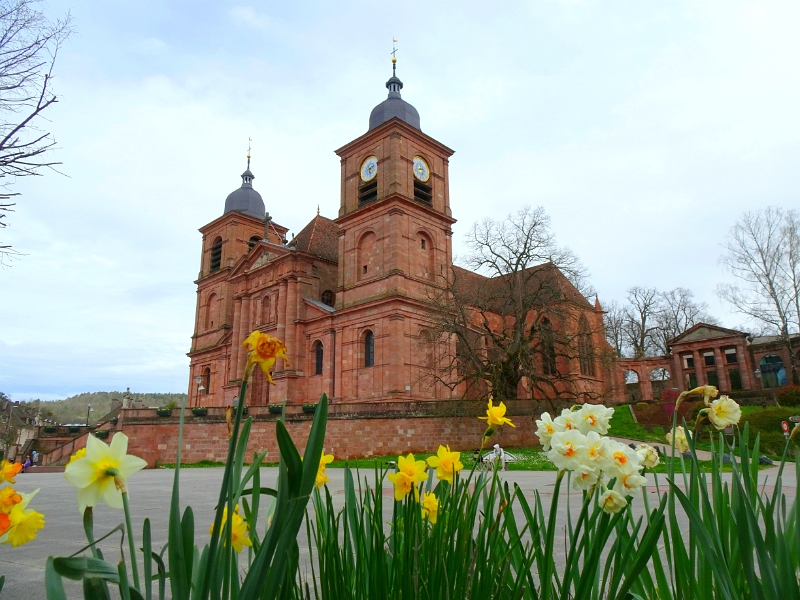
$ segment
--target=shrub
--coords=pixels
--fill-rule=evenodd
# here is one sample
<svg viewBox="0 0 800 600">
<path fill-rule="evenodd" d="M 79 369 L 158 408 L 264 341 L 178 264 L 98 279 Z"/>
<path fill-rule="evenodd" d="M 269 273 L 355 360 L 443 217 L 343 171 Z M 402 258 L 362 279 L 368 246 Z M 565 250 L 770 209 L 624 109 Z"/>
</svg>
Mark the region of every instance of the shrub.
<svg viewBox="0 0 800 600">
<path fill-rule="evenodd" d="M 775 455 L 782 455 L 786 442 L 781 426 L 781 421 L 788 421 L 790 417 L 796 415 L 798 410 L 790 408 L 779 408 L 775 407 L 755 411 L 743 417 L 740 427 L 747 421 L 750 425 L 752 440 L 756 434 L 760 434 L 760 445 L 763 452 Z"/>
<path fill-rule="evenodd" d="M 776 401 L 782 406 L 800 406 L 800 386 L 791 385 L 780 388 L 776 393 Z"/>
</svg>

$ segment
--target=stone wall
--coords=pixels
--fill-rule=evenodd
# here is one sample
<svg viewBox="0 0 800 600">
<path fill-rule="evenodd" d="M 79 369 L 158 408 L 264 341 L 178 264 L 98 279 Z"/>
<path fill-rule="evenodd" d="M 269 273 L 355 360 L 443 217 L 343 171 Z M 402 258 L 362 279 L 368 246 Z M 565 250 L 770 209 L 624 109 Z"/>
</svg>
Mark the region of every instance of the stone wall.
<svg viewBox="0 0 800 600">
<path fill-rule="evenodd" d="M 486 423 L 476 418 L 485 413 L 486 403 L 471 401 L 441 401 L 437 402 L 416 402 L 335 404 L 330 407 L 324 450 L 342 459 L 415 452 L 435 452 L 439 444 L 449 445 L 455 450 L 470 452 L 479 447 Z M 175 462 L 179 425 L 179 410 L 174 410 L 171 417 L 157 417 L 154 410 L 125 410 L 118 425 L 129 437 L 129 452 L 144 458 L 150 467 Z M 188 409 L 185 419 L 182 462 L 224 461 L 227 454 L 228 432 L 224 408 L 210 408 L 206 416 L 193 416 Z M 502 427 L 490 441 L 509 448 L 531 446 L 538 443 L 533 415 L 551 407 L 539 407 L 535 401 L 507 401 L 508 413 L 517 427 Z M 270 414 L 266 407 L 252 407 L 248 414 L 253 420 L 247 455 L 251 459 L 253 452 L 268 450 L 268 461 L 277 461 L 278 452 L 274 425 L 279 415 Z M 301 407 L 288 407 L 285 426 L 302 453 L 314 414 L 302 412 Z"/>
</svg>

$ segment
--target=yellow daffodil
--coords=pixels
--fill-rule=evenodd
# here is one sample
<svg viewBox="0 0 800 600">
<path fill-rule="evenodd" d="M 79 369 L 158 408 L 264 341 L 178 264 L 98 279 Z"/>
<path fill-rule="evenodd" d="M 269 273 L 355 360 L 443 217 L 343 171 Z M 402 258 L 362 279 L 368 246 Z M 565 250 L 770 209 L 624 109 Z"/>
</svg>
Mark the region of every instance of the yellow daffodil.
<svg viewBox="0 0 800 600">
<path fill-rule="evenodd" d="M 329 482 L 329 478 L 325 472 L 327 465 L 331 463 L 334 459 L 334 454 L 327 455 L 323 452 L 321 456 L 320 462 L 315 482 L 317 488 L 321 488 L 325 483 Z"/>
<path fill-rule="evenodd" d="M 673 431 L 666 433 L 665 440 L 672 445 L 674 437 L 675 448 L 679 453 L 683 453 L 689 450 L 687 435 L 691 435 L 681 426 L 677 426 L 674 431 L 674 436 Z"/>
<path fill-rule="evenodd" d="M 436 475 L 438 479 L 452 483 L 454 474 L 462 470 L 463 466 L 460 460 L 460 453 L 451 451 L 449 445 L 447 447 L 440 445 L 436 456 L 432 456 L 427 459 L 428 466 L 436 469 Z"/>
<path fill-rule="evenodd" d="M 146 466 L 146 462 L 140 458 L 132 455 L 127 455 L 128 439 L 124 433 L 115 433 L 110 446 L 93 436 L 88 436 L 85 456 L 69 464 L 65 471 L 65 478 L 78 489 L 79 510 L 82 515 L 87 507 L 94 507 L 101 499 L 112 508 L 123 508 L 122 492 L 127 492 L 126 479 Z"/>
<path fill-rule="evenodd" d="M 67 466 L 68 466 L 77 460 L 79 460 L 85 457 L 86 453 L 86 448 L 84 447 L 85 448 L 81 448 L 71 455 L 70 459 Z"/>
<path fill-rule="evenodd" d="M 717 430 L 721 430 L 730 425 L 738 424 L 741 418 L 741 410 L 738 404 L 727 396 L 721 396 L 712 402 L 708 414 L 708 418 Z"/>
<path fill-rule="evenodd" d="M 7 534 L 7 538 L 4 543 L 11 543 L 12 547 L 23 545 L 36 538 L 37 531 L 45 527 L 45 520 L 43 514 L 31 509 L 23 509 L 20 505 L 16 505 L 9 515 L 10 525 Z"/>
<path fill-rule="evenodd" d="M 431 524 L 435 524 L 437 519 L 439 506 L 439 501 L 432 492 L 426 492 L 421 502 L 422 512 L 422 516 L 423 518 L 427 517 Z"/>
<path fill-rule="evenodd" d="M 15 505 L 22 502 L 22 496 L 13 488 L 9 486 L 0 490 L 0 513 L 9 514 Z"/>
<path fill-rule="evenodd" d="M 239 515 L 239 508 L 237 504 L 234 510 L 232 518 L 231 529 L 231 541 L 233 549 L 238 553 L 242 551 L 244 546 L 252 546 L 252 542 L 249 537 L 249 530 L 247 522 Z M 226 505 L 223 510 L 221 528 L 222 530 L 220 534 L 222 536 L 228 516 L 228 509 Z M 213 535 L 214 526 L 213 522 L 209 530 L 209 534 Z"/>
<path fill-rule="evenodd" d="M 398 456 L 398 470 L 406 475 L 413 484 L 416 499 L 419 499 L 419 491 L 416 484 L 427 480 L 426 468 L 427 468 L 425 461 L 421 460 L 415 460 L 413 453 L 409 453 L 406 457 Z"/>
<path fill-rule="evenodd" d="M 38 530 L 42 529 L 45 524 L 44 515 L 27 507 L 31 499 L 38 493 L 38 489 L 29 494 L 19 494 L 21 500 L 15 503 L 8 514 L 0 513 L 0 542 L 10 544 L 14 547 L 23 545 L 36 538 Z"/>
<path fill-rule="evenodd" d="M 511 420 L 504 416 L 506 412 L 506 407 L 502 401 L 501 401 L 497 407 L 493 406 L 493 401 L 491 396 L 488 401 L 488 407 L 486 413 L 487 417 L 477 417 L 482 420 L 486 420 L 489 428 L 493 428 L 499 426 L 508 425 L 515 427 Z"/>
<path fill-rule="evenodd" d="M 9 483 L 15 483 L 15 477 L 22 471 L 23 465 L 20 463 L 12 463 L 5 460 L 0 462 L 0 483 L 8 482 Z"/>
<path fill-rule="evenodd" d="M 269 383 L 274 384 L 270 372 L 277 358 L 285 360 L 288 367 L 287 350 L 283 342 L 272 336 L 255 330 L 244 340 L 243 344 L 247 347 L 249 352 L 246 372 L 249 372 L 252 367 L 256 364 L 260 366 Z"/>
<path fill-rule="evenodd" d="M 415 488 L 413 481 L 406 473 L 399 471 L 399 472 L 387 474 L 387 478 L 394 484 L 394 496 L 396 501 L 402 501 L 410 492 L 413 486 Z"/>
</svg>

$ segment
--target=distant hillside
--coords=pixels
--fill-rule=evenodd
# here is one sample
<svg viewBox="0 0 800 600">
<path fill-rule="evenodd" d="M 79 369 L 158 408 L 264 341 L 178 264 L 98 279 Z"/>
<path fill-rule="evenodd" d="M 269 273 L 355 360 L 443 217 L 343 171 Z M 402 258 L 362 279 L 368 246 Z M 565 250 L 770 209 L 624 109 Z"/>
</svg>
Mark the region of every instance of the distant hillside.
<svg viewBox="0 0 800 600">
<path fill-rule="evenodd" d="M 122 399 L 123 392 L 113 391 L 111 392 L 95 392 L 79 394 L 62 400 L 48 401 L 35 400 L 25 403 L 42 410 L 44 418 L 60 423 L 78 423 L 82 424 L 86 422 L 87 404 L 91 403 L 90 423 L 94 423 L 110 411 L 112 399 Z M 163 406 L 171 401 L 180 405 L 188 395 L 180 393 L 131 393 L 134 400 L 143 402 L 148 406 Z"/>
</svg>

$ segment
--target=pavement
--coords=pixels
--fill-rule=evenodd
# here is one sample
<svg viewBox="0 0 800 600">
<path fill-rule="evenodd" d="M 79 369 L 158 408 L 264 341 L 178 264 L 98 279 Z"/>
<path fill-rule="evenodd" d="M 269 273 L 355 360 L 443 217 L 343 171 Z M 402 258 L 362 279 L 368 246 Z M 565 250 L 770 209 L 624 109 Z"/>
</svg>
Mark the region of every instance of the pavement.
<svg viewBox="0 0 800 600">
<path fill-rule="evenodd" d="M 6 576 L 5 588 L 0 593 L 1 600 L 44 600 L 44 568 L 48 555 L 67 556 L 80 550 L 85 544 L 81 516 L 78 511 L 75 490 L 60 473 L 19 474 L 15 488 L 24 492 L 40 489 L 30 506 L 46 515 L 46 526 L 35 540 L 24 546 L 12 549 L 9 544 L 0 546 L 0 573 Z M 170 500 L 174 471 L 166 469 L 140 471 L 128 481 L 135 537 L 141 543 L 141 527 L 145 518 L 150 518 L 154 550 L 159 551 L 166 542 Z M 212 520 L 223 472 L 222 468 L 182 469 L 180 477 L 181 505 L 192 505 L 196 524 L 196 542 L 201 548 L 209 539 L 208 529 Z M 509 471 L 500 474 L 502 478 L 512 484 L 517 483 L 527 498 L 532 500 L 537 490 L 546 509 L 551 503 L 556 472 Z M 122 511 L 101 505 L 95 508 L 95 536 L 99 537 L 124 521 Z M 330 481 L 328 486 L 338 507 L 344 504 L 343 469 L 328 469 Z M 120 558 L 120 534 L 116 533 L 99 544 L 107 561 L 115 564 Z M 789 503 L 795 497 L 797 486 L 794 468 L 784 470 L 783 489 Z M 568 502 L 564 498 L 559 505 L 559 521 L 565 523 L 568 503 L 572 511 L 578 510 L 581 501 L 579 493 L 571 492 Z M 777 474 L 777 467 L 761 470 L 758 477 L 770 494 Z M 262 485 L 274 487 L 277 477 L 277 468 L 262 468 Z M 69 598 L 82 598 L 80 584 L 64 580 Z M 305 534 L 301 533 L 299 541 L 302 557 L 308 560 L 308 547 Z M 665 476 L 661 473 L 651 484 L 658 483 L 662 492 L 666 486 Z M 651 485 L 648 489 L 652 507 L 657 499 L 655 487 Z M 641 514 L 642 502 L 638 498 L 633 505 L 634 514 Z M 387 481 L 382 493 L 387 497 L 392 497 L 391 485 Z M 563 561 L 565 550 L 556 547 L 556 561 Z M 562 486 L 562 496 L 566 497 L 566 486 Z M 729 479 L 731 474 L 722 474 Z M 127 555 L 127 541 L 124 548 Z"/>
</svg>

